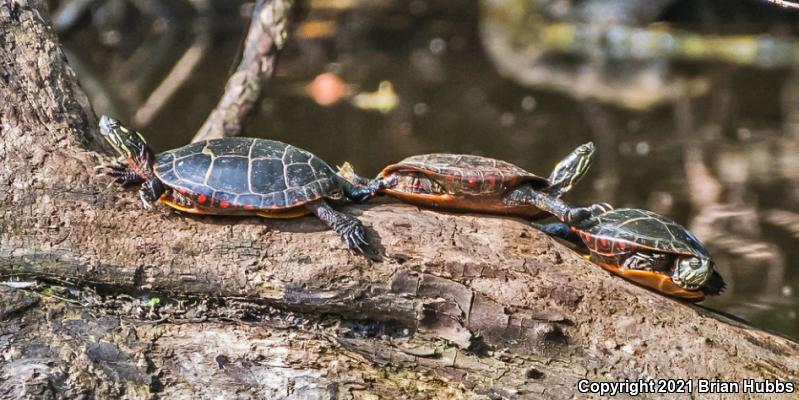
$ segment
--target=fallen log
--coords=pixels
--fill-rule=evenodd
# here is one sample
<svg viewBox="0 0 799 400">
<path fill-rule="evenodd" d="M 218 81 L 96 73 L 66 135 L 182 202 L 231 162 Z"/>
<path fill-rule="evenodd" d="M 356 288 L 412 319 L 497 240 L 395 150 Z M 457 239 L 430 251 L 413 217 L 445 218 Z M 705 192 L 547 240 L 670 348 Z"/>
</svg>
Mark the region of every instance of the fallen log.
<svg viewBox="0 0 799 400">
<path fill-rule="evenodd" d="M 0 294 L 0 397 L 82 397 L 176 398 L 230 396 L 270 398 L 584 398 L 576 389 L 579 381 L 615 381 L 664 378 L 741 380 L 750 378 L 799 382 L 799 344 L 658 295 L 609 275 L 521 221 L 506 218 L 438 213 L 386 201 L 345 208 L 366 223 L 374 252 L 369 258 L 347 251 L 337 235 L 313 218 L 280 221 L 246 218 L 185 216 L 161 207 L 152 213 L 141 209 L 135 193 L 108 186 L 108 179 L 94 176 L 94 167 L 111 159 L 90 149 L 99 148 L 95 117 L 78 87 L 53 34 L 34 1 L 0 0 L 0 277 L 37 283 L 38 289 L 4 289 Z M 660 394 L 641 394 L 639 398 L 659 398 Z"/>
</svg>

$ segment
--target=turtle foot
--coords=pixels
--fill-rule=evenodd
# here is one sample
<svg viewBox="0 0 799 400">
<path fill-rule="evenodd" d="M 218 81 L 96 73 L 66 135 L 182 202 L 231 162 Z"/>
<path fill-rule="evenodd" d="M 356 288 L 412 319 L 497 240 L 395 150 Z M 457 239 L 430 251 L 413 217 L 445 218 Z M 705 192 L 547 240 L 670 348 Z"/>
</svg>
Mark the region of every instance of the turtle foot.
<svg viewBox="0 0 799 400">
<path fill-rule="evenodd" d="M 147 199 L 147 195 L 144 191 L 140 191 L 139 193 L 139 197 L 141 201 L 143 208 L 148 211 L 153 209 L 153 206 L 151 202 Z"/>
<path fill-rule="evenodd" d="M 151 179 L 143 183 L 139 191 L 139 196 L 144 208 L 147 210 L 152 210 L 153 208 L 152 203 L 158 201 L 165 192 L 165 190 L 158 179 Z"/>
<path fill-rule="evenodd" d="M 123 186 L 128 186 L 145 181 L 139 176 L 127 165 L 120 163 L 112 163 L 114 164 L 103 165 L 95 167 L 96 176 L 108 176 L 113 178 L 113 182 Z"/>
<path fill-rule="evenodd" d="M 589 218 L 592 216 L 592 212 L 590 208 L 581 207 L 570 209 L 565 215 L 565 223 L 569 225 L 574 225 L 579 223 L 584 220 Z"/>
<path fill-rule="evenodd" d="M 341 218 L 338 222 L 334 224 L 333 229 L 339 234 L 350 250 L 354 250 L 363 253 L 368 246 L 368 242 L 366 240 L 366 236 L 365 229 L 360 221 L 355 218 L 350 217 L 346 218 Z"/>
<path fill-rule="evenodd" d="M 603 214 L 613 209 L 611 205 L 607 203 L 596 203 L 588 207 L 571 208 L 566 214 L 564 222 L 570 225 L 574 225 L 579 224 L 587 219 Z"/>
</svg>

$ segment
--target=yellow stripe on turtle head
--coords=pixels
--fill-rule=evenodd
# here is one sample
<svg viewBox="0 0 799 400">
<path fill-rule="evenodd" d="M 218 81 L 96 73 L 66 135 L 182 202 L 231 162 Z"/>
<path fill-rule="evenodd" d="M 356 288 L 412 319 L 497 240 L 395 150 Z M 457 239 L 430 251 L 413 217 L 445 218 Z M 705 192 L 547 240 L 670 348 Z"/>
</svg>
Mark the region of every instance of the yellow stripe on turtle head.
<svg viewBox="0 0 799 400">
<path fill-rule="evenodd" d="M 588 142 L 579 146 L 557 164 L 548 178 L 550 185 L 548 192 L 554 195 L 558 196 L 571 190 L 572 186 L 580 180 L 586 173 L 590 167 L 593 159 L 595 148 L 592 142 Z"/>
<path fill-rule="evenodd" d="M 146 141 L 142 135 L 138 132 L 132 131 L 125 127 L 116 119 L 103 115 L 100 119 L 99 125 L 101 134 L 106 140 L 120 155 L 130 159 L 136 157 L 146 146 Z"/>
</svg>

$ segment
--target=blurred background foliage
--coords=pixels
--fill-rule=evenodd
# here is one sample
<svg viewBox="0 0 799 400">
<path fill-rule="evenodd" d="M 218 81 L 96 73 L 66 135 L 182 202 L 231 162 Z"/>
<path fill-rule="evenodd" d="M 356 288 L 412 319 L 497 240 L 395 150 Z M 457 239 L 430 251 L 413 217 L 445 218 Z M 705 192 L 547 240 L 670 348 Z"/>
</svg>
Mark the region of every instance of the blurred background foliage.
<svg viewBox="0 0 799 400">
<path fill-rule="evenodd" d="M 276 76 L 268 82 L 265 97 L 245 134 L 289 142 L 310 150 L 335 165 L 350 161 L 361 175 L 375 175 L 382 166 L 410 155 L 436 151 L 479 154 L 507 160 L 542 175 L 577 144 L 593 140 L 599 148 L 593 169 L 566 199 L 576 205 L 604 201 L 617 205 L 652 209 L 687 225 L 706 243 L 729 285 L 724 294 L 702 304 L 749 320 L 758 325 L 799 339 L 799 75 L 799 13 L 759 0 L 483 0 L 479 1 L 369 0 L 308 0 L 298 3 L 289 46 L 281 56 Z M 112 115 L 140 129 L 158 151 L 187 144 L 220 97 L 225 81 L 237 62 L 252 2 L 221 0 L 53 0 L 55 26 L 65 44 L 69 60 L 98 112 Z"/>
</svg>

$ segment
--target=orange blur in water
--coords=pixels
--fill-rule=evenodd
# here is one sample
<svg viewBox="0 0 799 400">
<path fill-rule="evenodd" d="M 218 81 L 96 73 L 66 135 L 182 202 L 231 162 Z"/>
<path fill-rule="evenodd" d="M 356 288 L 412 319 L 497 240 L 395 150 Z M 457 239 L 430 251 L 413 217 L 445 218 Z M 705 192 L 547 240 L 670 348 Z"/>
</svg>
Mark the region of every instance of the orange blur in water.
<svg viewBox="0 0 799 400">
<path fill-rule="evenodd" d="M 306 86 L 306 91 L 311 98 L 318 104 L 324 106 L 328 106 L 336 103 L 346 96 L 349 91 L 349 86 L 343 80 L 333 73 L 323 73 L 318 75 L 315 79 Z"/>
</svg>

